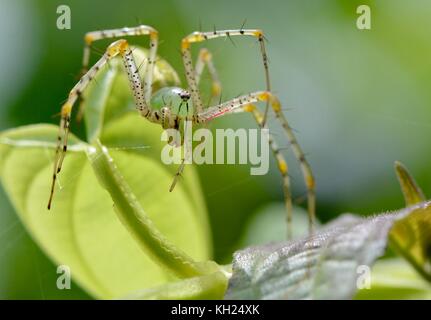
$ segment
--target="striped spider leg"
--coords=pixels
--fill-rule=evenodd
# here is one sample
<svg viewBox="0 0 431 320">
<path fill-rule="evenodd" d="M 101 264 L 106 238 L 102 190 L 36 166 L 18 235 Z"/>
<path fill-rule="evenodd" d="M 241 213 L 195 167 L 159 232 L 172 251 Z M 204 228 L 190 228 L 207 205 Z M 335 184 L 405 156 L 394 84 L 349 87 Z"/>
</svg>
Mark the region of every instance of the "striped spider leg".
<svg viewBox="0 0 431 320">
<path fill-rule="evenodd" d="M 61 109 L 61 117 L 55 155 L 51 189 L 48 204 L 48 209 L 52 208 L 51 207 L 57 176 L 60 173 L 67 148 L 68 136 L 70 128 L 71 115 L 73 106 L 79 97 L 96 75 L 101 68 L 110 60 L 118 56 L 122 58 L 134 97 L 136 107 L 142 116 L 146 118 L 152 122 L 161 123 L 160 114 L 156 111 L 151 109 L 149 103 L 152 92 L 152 79 L 157 50 L 158 38 L 158 32 L 152 27 L 143 25 L 133 28 L 128 28 L 100 31 L 88 32 L 85 37 L 86 46 L 84 50 L 83 64 L 85 69 L 87 68 L 90 56 L 90 47 L 91 43 L 97 40 L 107 38 L 113 38 L 125 36 L 140 36 L 149 35 L 150 39 L 150 49 L 144 82 L 141 81 L 136 63 L 133 57 L 132 52 L 127 40 L 121 39 L 110 44 L 101 58 L 83 75 L 79 81 L 70 92 L 67 100 L 63 105 Z"/>
<path fill-rule="evenodd" d="M 292 205 L 292 200 L 290 188 L 290 181 L 288 173 L 287 163 L 276 142 L 273 136 L 269 132 L 267 137 L 269 145 L 275 158 L 280 172 L 282 177 L 283 183 L 283 190 L 285 201 L 285 205 L 287 213 L 286 219 L 287 221 L 287 233 L 288 239 L 292 239 L 292 214 L 293 210 Z M 238 112 L 242 112 L 243 111 L 252 113 L 253 116 L 258 125 L 261 129 L 265 128 L 264 120 L 264 116 L 257 107 L 253 104 L 249 104 L 242 107 Z M 311 218 L 308 225 L 313 226 L 313 218 Z M 309 232 L 312 232 L 311 226 Z"/>
<path fill-rule="evenodd" d="M 264 35 L 262 31 L 258 29 L 250 29 L 248 30 L 241 29 L 237 30 L 230 30 L 207 32 L 195 32 L 182 39 L 181 50 L 189 88 L 194 107 L 194 113 L 193 122 L 198 124 L 207 122 L 213 119 L 227 114 L 244 111 L 252 112 L 256 121 L 261 128 L 265 128 L 269 106 L 271 106 L 277 118 L 281 124 L 286 134 L 295 155 L 300 164 L 301 169 L 307 189 L 309 224 L 310 233 L 312 233 L 315 219 L 315 183 L 311 168 L 307 161 L 303 152 L 297 141 L 293 132 L 281 110 L 279 100 L 270 92 L 270 83 L 268 61 L 264 43 Z M 204 109 L 200 96 L 198 86 L 199 77 L 197 75 L 199 70 L 195 70 L 192 64 L 191 51 L 191 43 L 201 42 L 212 39 L 222 37 L 230 37 L 233 36 L 252 36 L 258 39 L 263 62 L 267 90 L 265 91 L 252 93 L 220 104 L 215 106 Z M 278 164 L 278 167 L 283 177 L 285 201 L 287 213 L 288 229 L 291 230 L 292 202 L 287 164 L 279 150 L 272 136 L 270 134 L 269 142 Z M 259 101 L 266 102 L 266 107 L 263 114 L 255 107 L 251 104 Z M 184 165 L 182 164 L 177 175 L 183 170 Z M 287 234 L 291 235 L 290 230 Z M 175 177 L 173 185 L 175 185 Z"/>
<path fill-rule="evenodd" d="M 295 137 L 293 132 L 281 110 L 281 105 L 277 97 L 270 92 L 265 91 L 254 92 L 208 108 L 196 115 L 196 123 L 205 123 L 222 116 L 242 112 L 251 112 L 260 128 L 264 128 L 264 115 L 255 107 L 254 103 L 259 102 L 268 102 L 283 128 L 288 138 L 289 142 L 300 165 L 307 189 L 309 228 L 310 235 L 313 231 L 315 220 L 315 183 L 311 168 L 306 159 L 304 154 Z M 292 199 L 290 189 L 290 183 L 288 173 L 288 166 L 275 141 L 271 134 L 268 135 L 268 141 L 277 162 L 279 170 L 283 178 L 283 187 L 285 199 L 285 204 L 287 212 L 288 232 L 289 239 L 291 236 L 292 206 Z"/>
<path fill-rule="evenodd" d="M 207 48 L 202 48 L 199 53 L 198 58 L 195 65 L 195 80 L 197 85 L 199 85 L 204 66 L 206 66 L 210 75 L 212 83 L 211 90 L 211 98 L 218 97 L 221 93 L 221 84 L 219 79 L 218 74 L 213 62 L 212 55 Z"/>
<path fill-rule="evenodd" d="M 258 39 L 260 46 L 265 73 L 267 91 L 270 91 L 270 86 L 268 62 L 264 41 L 264 36 L 262 31 L 257 29 L 252 29 L 248 30 L 242 29 L 236 30 L 227 30 L 219 31 L 215 30 L 211 32 L 194 32 L 183 38 L 181 44 L 181 53 L 185 70 L 188 87 L 192 100 L 194 109 L 194 115 L 202 112 L 204 108 L 198 86 L 203 67 L 205 61 L 213 81 L 212 92 L 212 96 L 219 95 L 221 88 L 217 73 L 207 49 L 201 49 L 198 60 L 194 68 L 192 63 L 191 44 L 195 43 L 223 37 L 240 36 L 252 36 Z M 186 150 L 182 155 L 181 163 L 176 173 L 173 181 L 169 190 L 171 193 L 175 186 L 184 169 L 185 155 Z M 269 107 L 268 103 L 264 114 L 266 115 Z M 195 123 L 196 117 L 193 118 Z"/>
<path fill-rule="evenodd" d="M 201 75 L 206 65 L 212 82 L 211 89 L 211 94 L 210 101 L 212 101 L 214 97 L 220 96 L 221 92 L 221 83 L 216 69 L 214 65 L 211 52 L 206 48 L 201 48 L 198 55 L 195 65 L 194 72 L 194 80 L 197 87 L 199 84 L 201 79 Z M 182 157 L 180 165 L 177 170 L 170 187 L 169 192 L 173 191 L 184 169 L 185 165 L 186 149 L 182 155 Z M 190 119 L 186 119 L 193 121 L 194 117 Z"/>
<path fill-rule="evenodd" d="M 153 71 L 156 59 L 158 44 L 158 31 L 151 27 L 144 25 L 140 25 L 140 26 L 128 28 L 128 27 L 117 29 L 103 30 L 87 32 L 84 37 L 85 46 L 84 46 L 81 75 L 85 75 L 88 70 L 90 60 L 91 50 L 93 43 L 99 40 L 108 39 L 119 38 L 127 36 L 133 37 L 136 36 L 150 36 L 150 47 L 147 68 L 145 75 L 144 83 L 145 91 L 144 95 L 147 102 L 148 103 L 151 97 L 151 86 L 146 85 L 152 83 Z M 75 118 L 80 122 L 83 116 L 83 105 L 82 102 Z"/>
<path fill-rule="evenodd" d="M 202 112 L 203 106 L 198 87 L 196 72 L 192 64 L 191 49 L 191 44 L 205 41 L 213 39 L 225 37 L 229 38 L 235 36 L 251 36 L 258 39 L 260 47 L 264 69 L 266 85 L 266 91 L 271 91 L 267 53 L 266 52 L 264 40 L 264 35 L 262 31 L 258 29 L 237 29 L 235 30 L 227 30 L 219 31 L 215 30 L 211 32 L 194 32 L 182 39 L 181 46 L 181 52 L 185 69 L 187 81 L 194 107 L 194 111 L 197 113 Z M 268 110 L 269 108 L 269 104 L 267 104 L 264 114 L 263 124 L 265 124 Z M 209 64 L 209 70 L 213 69 Z"/>
</svg>

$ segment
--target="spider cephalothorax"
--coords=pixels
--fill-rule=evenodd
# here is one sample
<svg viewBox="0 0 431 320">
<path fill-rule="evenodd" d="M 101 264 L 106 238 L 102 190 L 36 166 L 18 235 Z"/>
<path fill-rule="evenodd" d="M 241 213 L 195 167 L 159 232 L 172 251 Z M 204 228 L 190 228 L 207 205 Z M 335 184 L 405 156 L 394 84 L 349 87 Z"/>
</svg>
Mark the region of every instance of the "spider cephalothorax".
<svg viewBox="0 0 431 320">
<path fill-rule="evenodd" d="M 182 39 L 181 44 L 181 51 L 187 83 L 187 90 L 176 87 L 162 86 L 152 97 L 154 71 L 156 63 L 158 40 L 158 32 L 150 26 L 142 25 L 137 27 L 98 31 L 86 33 L 83 64 L 86 71 L 80 80 L 70 92 L 69 96 L 61 111 L 61 120 L 48 209 L 50 208 L 55 186 L 56 178 L 61 169 L 66 151 L 72 108 L 79 97 L 102 68 L 112 59 L 121 59 L 127 74 L 137 111 L 145 118 L 151 122 L 159 124 L 165 129 L 181 129 L 181 122 L 188 120 L 193 124 L 199 124 L 208 122 L 216 118 L 239 112 L 251 112 L 261 129 L 266 127 L 267 112 L 271 108 L 275 116 L 282 126 L 301 168 L 307 188 L 310 231 L 313 225 L 315 212 L 315 189 L 314 180 L 311 169 L 282 111 L 280 103 L 276 96 L 271 92 L 268 67 L 268 60 L 266 52 L 263 32 L 258 29 L 243 29 L 203 32 L 194 32 Z M 192 63 L 191 44 L 222 37 L 230 38 L 234 36 L 246 36 L 253 37 L 258 40 L 263 62 L 266 87 L 264 91 L 255 91 L 224 102 L 204 107 L 199 90 L 199 82 L 204 67 L 206 66 L 212 79 L 212 97 L 220 95 L 220 82 L 209 51 L 202 47 L 195 64 Z M 93 42 L 101 39 L 114 38 L 123 38 L 127 36 L 149 36 L 149 48 L 142 71 L 136 62 L 134 50 L 140 52 L 138 48 L 131 49 L 127 40 L 123 39 L 118 40 L 109 45 L 102 57 L 89 69 L 90 48 Z M 283 187 L 287 214 L 288 226 L 291 226 L 292 204 L 288 168 L 284 158 L 271 135 L 269 135 L 269 142 L 283 178 Z M 184 158 L 171 185 L 170 192 L 174 188 L 177 178 L 184 169 Z M 265 102 L 266 106 L 263 114 L 254 104 L 258 102 Z"/>
<path fill-rule="evenodd" d="M 156 92 L 151 99 L 151 105 L 158 118 L 153 121 L 161 124 L 164 129 L 179 129 L 180 122 L 189 118 L 193 115 L 193 106 L 190 100 L 190 94 L 188 91 L 178 87 L 164 87 Z"/>
</svg>

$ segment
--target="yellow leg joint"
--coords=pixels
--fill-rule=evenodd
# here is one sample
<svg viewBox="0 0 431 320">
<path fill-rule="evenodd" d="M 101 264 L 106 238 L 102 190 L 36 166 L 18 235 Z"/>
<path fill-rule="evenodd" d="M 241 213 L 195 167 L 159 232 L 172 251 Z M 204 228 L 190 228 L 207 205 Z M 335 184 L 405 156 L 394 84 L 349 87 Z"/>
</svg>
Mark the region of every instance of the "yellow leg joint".
<svg viewBox="0 0 431 320">
<path fill-rule="evenodd" d="M 255 110 L 255 106 L 251 104 L 250 104 L 243 106 L 243 110 L 247 112 L 253 112 Z"/>
<path fill-rule="evenodd" d="M 126 40 L 119 40 L 115 42 L 108 47 L 107 52 L 109 56 L 114 56 L 118 54 L 119 53 L 123 54 L 126 50 L 128 48 L 128 44 Z"/>
<path fill-rule="evenodd" d="M 182 50 L 186 50 L 190 48 L 190 41 L 189 43 L 188 39 L 184 38 L 181 43 L 181 48 Z"/>
<path fill-rule="evenodd" d="M 217 96 L 220 95 L 221 91 L 221 87 L 220 84 L 216 83 L 213 83 L 212 88 L 212 94 L 213 96 Z"/>
<path fill-rule="evenodd" d="M 263 36 L 263 31 L 261 30 L 257 30 L 253 33 L 254 35 L 254 36 L 258 38 L 262 38 Z"/>
<path fill-rule="evenodd" d="M 119 46 L 119 50 L 122 55 L 126 50 L 128 48 L 128 44 L 126 40 L 120 40 Z"/>
<path fill-rule="evenodd" d="M 288 166 L 286 162 L 282 159 L 279 159 L 278 161 L 278 165 L 280 172 L 284 175 L 286 174 L 288 170 Z"/>
<path fill-rule="evenodd" d="M 88 45 L 89 45 L 93 42 L 94 38 L 92 34 L 91 33 L 87 33 L 84 38 L 85 43 Z"/>
<path fill-rule="evenodd" d="M 187 42 L 200 42 L 205 40 L 204 36 L 199 32 L 195 32 L 185 38 L 189 41 Z"/>
<path fill-rule="evenodd" d="M 278 99 L 274 96 L 272 96 L 271 103 L 271 105 L 274 111 L 276 112 L 280 112 L 281 110 L 281 105 Z"/>
<path fill-rule="evenodd" d="M 269 97 L 269 93 L 268 92 L 264 92 L 258 95 L 260 96 L 256 97 L 261 101 L 268 101 Z"/>
<path fill-rule="evenodd" d="M 311 176 L 307 176 L 306 179 L 306 183 L 308 188 L 310 189 L 314 189 L 315 187 L 315 181 L 313 177 Z"/>
<path fill-rule="evenodd" d="M 206 49 L 202 49 L 200 52 L 201 59 L 206 62 L 210 61 L 212 57 L 210 52 Z"/>
<path fill-rule="evenodd" d="M 151 31 L 150 34 L 150 38 L 153 42 L 154 41 L 158 40 L 158 32 L 156 31 Z"/>
<path fill-rule="evenodd" d="M 61 113 L 61 115 L 64 117 L 70 115 L 72 108 L 72 107 L 71 103 L 67 102 L 62 106 Z"/>
</svg>

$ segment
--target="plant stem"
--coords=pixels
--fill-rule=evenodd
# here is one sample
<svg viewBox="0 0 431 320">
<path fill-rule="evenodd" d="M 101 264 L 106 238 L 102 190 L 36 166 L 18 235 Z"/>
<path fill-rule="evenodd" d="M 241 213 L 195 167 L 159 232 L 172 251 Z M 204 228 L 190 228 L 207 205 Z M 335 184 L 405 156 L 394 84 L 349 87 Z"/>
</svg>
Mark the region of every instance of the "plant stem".
<svg viewBox="0 0 431 320">
<path fill-rule="evenodd" d="M 218 269 L 218 266 L 213 262 L 199 263 L 194 260 L 184 252 L 168 241 L 161 233 L 147 215 L 134 194 L 114 163 L 107 150 L 98 140 L 95 144 L 88 148 L 87 155 L 98 178 L 102 185 L 109 193 L 114 202 L 116 211 L 121 221 L 138 242 L 139 246 L 157 263 L 172 272 L 177 276 L 181 278 L 186 278 L 208 274 Z"/>
</svg>

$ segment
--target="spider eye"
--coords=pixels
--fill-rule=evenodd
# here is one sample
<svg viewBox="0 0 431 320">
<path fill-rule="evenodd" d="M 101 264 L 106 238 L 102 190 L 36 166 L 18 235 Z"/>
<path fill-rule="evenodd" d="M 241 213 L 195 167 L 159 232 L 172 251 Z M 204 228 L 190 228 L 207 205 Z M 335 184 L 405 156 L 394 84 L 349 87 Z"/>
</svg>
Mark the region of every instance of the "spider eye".
<svg viewBox="0 0 431 320">
<path fill-rule="evenodd" d="M 190 93 L 187 91 L 183 91 L 179 93 L 180 98 L 184 101 L 186 101 L 190 99 Z"/>
</svg>

